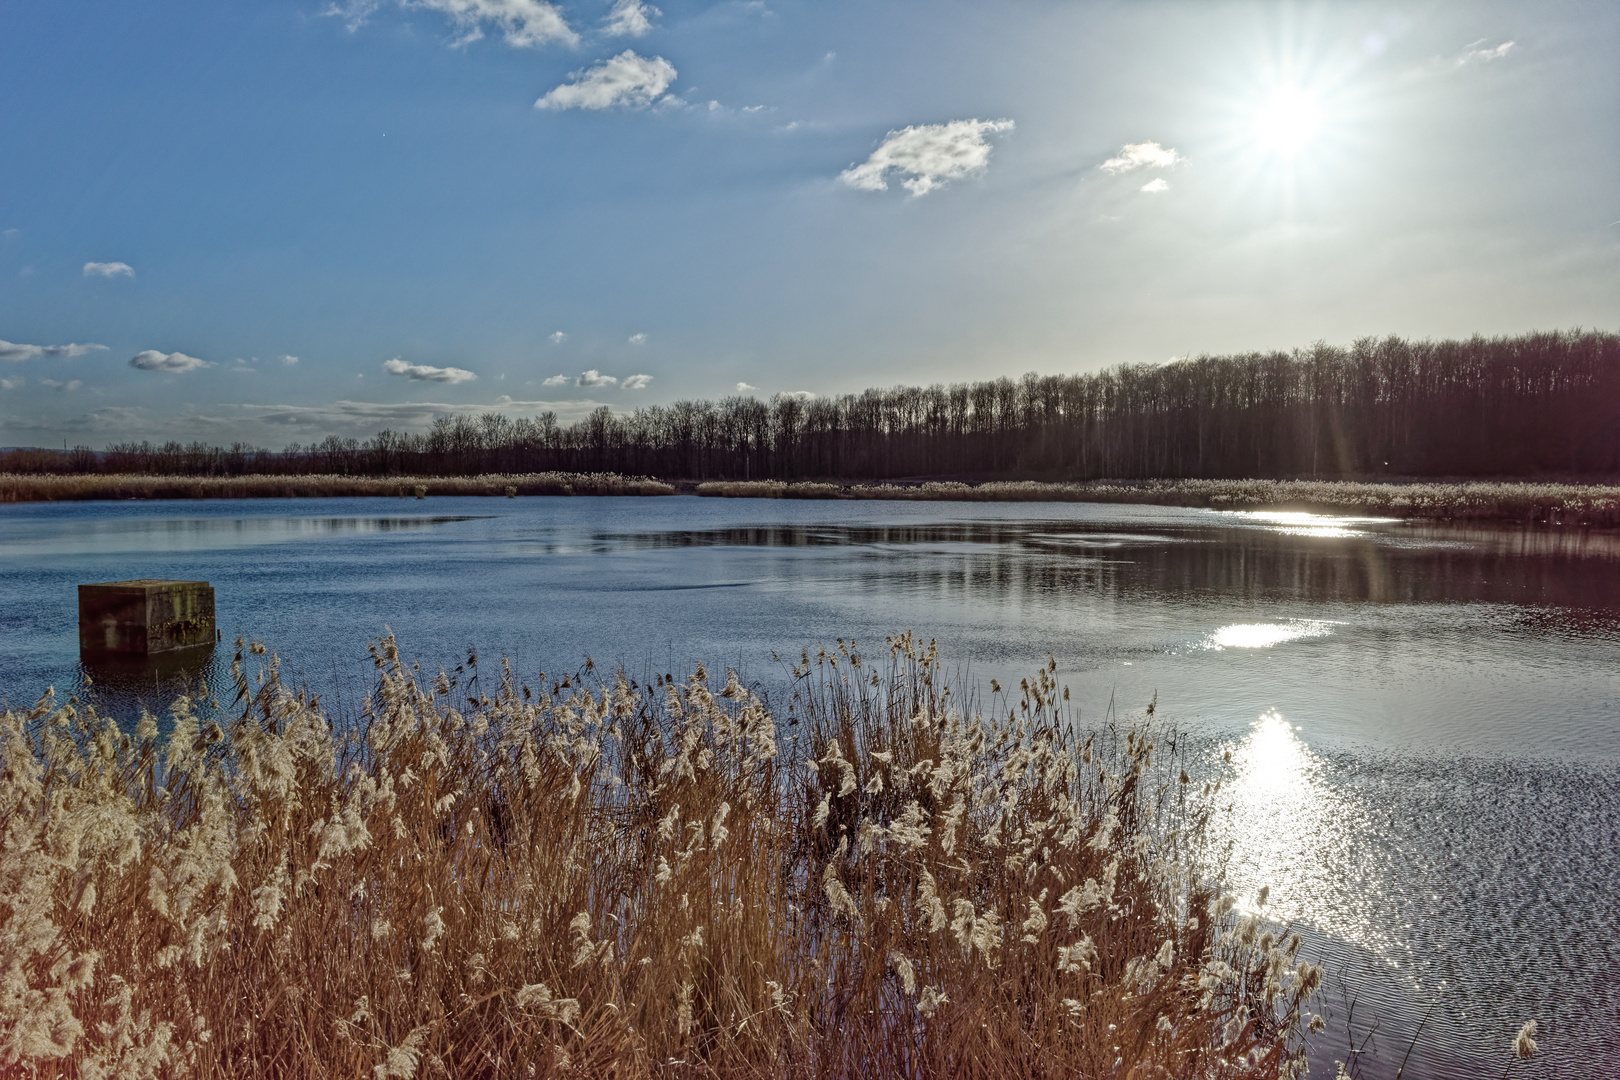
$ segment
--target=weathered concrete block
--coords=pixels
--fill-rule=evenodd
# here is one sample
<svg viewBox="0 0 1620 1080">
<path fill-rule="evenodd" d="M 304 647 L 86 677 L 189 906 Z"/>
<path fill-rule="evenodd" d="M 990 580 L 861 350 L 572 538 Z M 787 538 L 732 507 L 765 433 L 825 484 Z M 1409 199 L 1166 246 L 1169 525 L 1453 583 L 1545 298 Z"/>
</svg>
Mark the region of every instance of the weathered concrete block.
<svg viewBox="0 0 1620 1080">
<path fill-rule="evenodd" d="M 79 630 L 81 653 L 98 655 L 113 654 L 150 655 L 214 643 L 216 637 L 214 591 L 207 581 L 142 579 L 127 581 L 79 585 Z"/>
</svg>

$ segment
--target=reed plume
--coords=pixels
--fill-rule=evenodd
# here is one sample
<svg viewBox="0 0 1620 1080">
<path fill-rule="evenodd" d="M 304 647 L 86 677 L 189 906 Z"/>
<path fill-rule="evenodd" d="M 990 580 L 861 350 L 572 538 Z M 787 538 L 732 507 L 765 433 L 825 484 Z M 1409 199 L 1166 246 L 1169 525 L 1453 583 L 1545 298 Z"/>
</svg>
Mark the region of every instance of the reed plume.
<svg viewBox="0 0 1620 1080">
<path fill-rule="evenodd" d="M 0 1072 L 49 1077 L 926 1077 L 1287 1077 L 1303 1071 L 1299 1042 L 1322 971 L 1298 958 L 1298 940 L 1264 932 L 1257 915 L 1239 915 L 1200 860 L 1205 812 L 1150 728 L 1077 734 L 1050 666 L 979 709 L 944 682 L 933 647 L 903 635 L 867 657 L 850 642 L 800 657 L 789 700 L 776 711 L 731 672 L 643 684 L 592 669 L 524 684 L 503 664 L 493 689 L 422 676 L 387 636 L 372 647 L 376 679 L 360 725 L 338 732 L 315 699 L 282 685 L 274 656 L 238 641 L 226 707 L 202 693 L 176 701 L 164 733 L 148 715 L 129 733 L 85 702 L 53 698 L 0 715 Z"/>
</svg>

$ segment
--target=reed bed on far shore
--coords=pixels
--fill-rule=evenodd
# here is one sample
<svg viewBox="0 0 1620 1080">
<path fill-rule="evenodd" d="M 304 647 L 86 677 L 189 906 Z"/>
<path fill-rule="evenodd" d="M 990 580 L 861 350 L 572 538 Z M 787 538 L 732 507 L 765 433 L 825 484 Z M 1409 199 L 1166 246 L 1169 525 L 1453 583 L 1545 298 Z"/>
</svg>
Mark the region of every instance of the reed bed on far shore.
<svg viewBox="0 0 1620 1080">
<path fill-rule="evenodd" d="M 1243 480 L 1167 479 L 1163 480 L 1050 483 L 1030 481 L 952 482 L 841 485 L 821 482 L 739 481 L 703 483 L 696 488 L 699 495 L 719 497 L 957 501 L 1073 501 L 1170 505 L 1239 510 L 1310 510 L 1405 518 L 1491 520 L 1620 527 L 1620 486 L 1610 485 L 1503 481 L 1381 482 L 1255 479 Z"/>
<path fill-rule="evenodd" d="M 1077 736 L 1049 667 L 979 712 L 943 683 L 933 649 L 903 636 L 868 659 L 851 642 L 801 658 L 792 702 L 776 713 L 735 679 L 657 677 L 652 687 L 586 670 L 525 685 L 504 667 L 456 686 L 444 674 L 425 680 L 387 638 L 373 647 L 377 680 L 359 731 L 336 733 L 315 701 L 281 686 L 273 663 L 238 645 L 231 705 L 181 698 L 165 736 L 148 716 L 129 734 L 84 704 L 46 698 L 0 722 L 0 1073 L 48 1077 L 550 1077 L 1253 1077 L 1295 1077 L 1320 973 L 1254 915 L 1240 915 L 1199 861 L 1209 790 L 1189 782 L 1150 728 Z"/>
<path fill-rule="evenodd" d="M 547 473 L 489 474 L 461 477 L 373 477 L 324 474 L 307 475 L 177 476 L 130 474 L 0 474 L 0 503 L 38 501 L 382 496 L 387 497 L 539 495 L 673 495 L 676 487 L 654 479 L 607 473 Z"/>
<path fill-rule="evenodd" d="M 1545 524 L 1620 527 L 1620 485 L 1503 481 L 1374 482 L 1366 481 L 1177 479 L 1064 483 L 1017 481 L 841 484 L 817 481 L 713 481 L 690 485 L 610 473 L 549 472 L 448 477 L 372 477 L 329 474 L 302 475 L 178 476 L 135 474 L 0 474 L 0 503 L 51 501 L 262 498 L 583 495 L 660 496 L 691 492 L 707 497 L 860 500 L 1011 502 L 1064 501 L 1167 505 L 1239 510 L 1304 510 L 1405 518 L 1512 521 Z"/>
</svg>

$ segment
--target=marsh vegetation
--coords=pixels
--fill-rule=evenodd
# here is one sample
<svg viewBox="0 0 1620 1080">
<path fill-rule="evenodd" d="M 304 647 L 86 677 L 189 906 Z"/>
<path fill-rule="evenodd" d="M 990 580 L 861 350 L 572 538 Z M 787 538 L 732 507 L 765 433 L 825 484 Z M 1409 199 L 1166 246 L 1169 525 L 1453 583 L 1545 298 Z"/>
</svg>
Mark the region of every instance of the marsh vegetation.
<svg viewBox="0 0 1620 1080">
<path fill-rule="evenodd" d="M 611 474 L 552 473 L 494 474 L 458 477 L 374 476 L 327 474 L 172 475 L 153 473 L 0 474 L 0 503 L 85 500 L 340 497 L 372 496 L 383 497 L 557 495 L 675 495 L 674 486 L 652 479 Z"/>
<path fill-rule="evenodd" d="M 1432 482 L 1410 483 L 1301 480 L 1152 480 L 1073 483 L 1006 481 L 972 484 L 949 482 L 844 485 L 812 482 L 751 481 L 707 482 L 696 487 L 697 494 L 715 497 L 997 502 L 1086 502 L 1193 506 L 1217 509 L 1322 511 L 1403 518 L 1499 520 L 1553 524 L 1620 526 L 1620 486 L 1521 482 Z"/>
<path fill-rule="evenodd" d="M 1296 1075 L 1320 970 L 1298 957 L 1298 943 L 1223 896 L 1201 837 L 1212 793 L 1179 770 L 1172 733 L 1152 724 L 1078 734 L 1050 668 L 979 705 L 944 683 L 933 648 L 903 636 L 866 657 L 850 642 L 799 659 L 791 700 L 775 711 L 729 673 L 635 681 L 590 670 L 524 682 L 508 669 L 426 678 L 385 639 L 373 647 L 376 679 L 359 724 L 337 731 L 318 701 L 281 685 L 274 658 L 239 643 L 224 707 L 203 693 L 176 703 L 165 730 L 149 715 L 127 732 L 83 703 L 51 698 L 0 719 L 0 1066 L 38 1076 L 855 1076 L 1272 1077 Z"/>
</svg>

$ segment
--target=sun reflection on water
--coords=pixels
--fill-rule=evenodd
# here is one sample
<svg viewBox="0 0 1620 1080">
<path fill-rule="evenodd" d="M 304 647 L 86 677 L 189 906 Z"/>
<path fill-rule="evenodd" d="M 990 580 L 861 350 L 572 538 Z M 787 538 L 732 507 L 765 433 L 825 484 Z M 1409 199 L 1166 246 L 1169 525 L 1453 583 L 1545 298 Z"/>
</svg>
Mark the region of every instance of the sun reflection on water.
<svg viewBox="0 0 1620 1080">
<path fill-rule="evenodd" d="M 1230 511 L 1235 515 L 1254 522 L 1272 526 L 1274 531 L 1285 535 L 1328 538 L 1348 538 L 1368 535 L 1359 526 L 1373 524 L 1387 524 L 1397 520 L 1392 518 L 1329 515 L 1305 512 L 1269 511 Z"/>
<path fill-rule="evenodd" d="M 1203 648 L 1216 650 L 1269 648 L 1290 641 L 1325 637 L 1332 633 L 1331 623 L 1321 620 L 1292 620 L 1286 623 L 1231 624 L 1218 629 L 1203 642 Z"/>
<path fill-rule="evenodd" d="M 1323 761 L 1300 739 L 1295 726 L 1274 709 L 1258 717 L 1245 738 L 1226 747 L 1231 770 L 1217 800 L 1216 838 L 1229 852 L 1229 881 L 1251 908 L 1261 887 L 1270 889 L 1265 914 L 1274 920 L 1305 922 L 1323 931 L 1379 951 L 1391 940 L 1378 930 L 1371 916 L 1377 883 L 1368 879 L 1368 867 L 1356 865 L 1354 854 L 1372 828 L 1358 802 L 1327 782 Z"/>
</svg>

